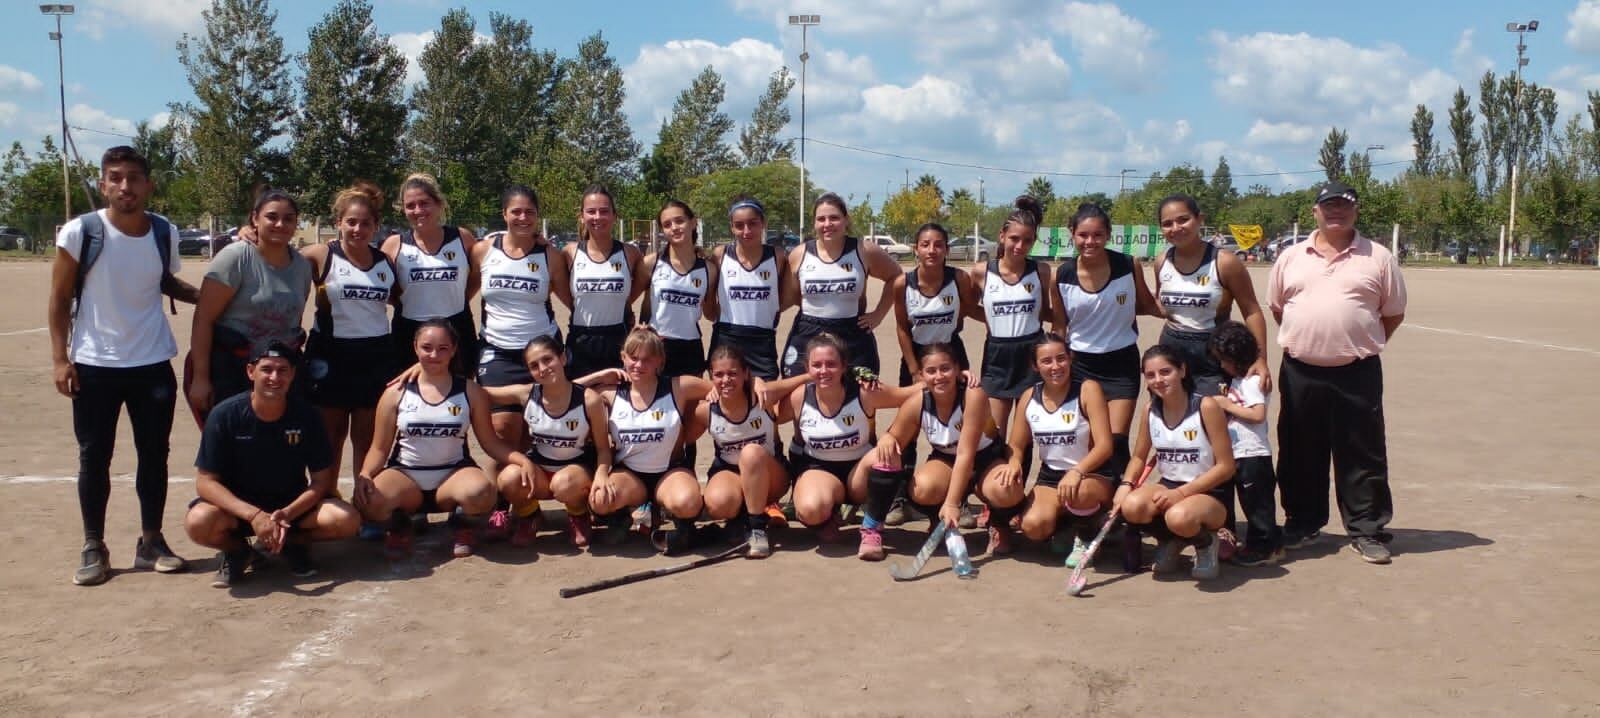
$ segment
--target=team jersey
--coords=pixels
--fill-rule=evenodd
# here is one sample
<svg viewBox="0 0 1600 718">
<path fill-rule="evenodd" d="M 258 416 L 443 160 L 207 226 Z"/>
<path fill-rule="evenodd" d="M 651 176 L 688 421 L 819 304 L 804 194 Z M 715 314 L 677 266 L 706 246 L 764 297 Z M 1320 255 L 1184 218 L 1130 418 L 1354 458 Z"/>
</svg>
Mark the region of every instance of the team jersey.
<svg viewBox="0 0 1600 718">
<path fill-rule="evenodd" d="M 964 402 L 966 397 L 965 386 L 958 386 L 959 395 L 950 416 L 945 420 L 939 418 L 936 403 L 931 391 L 924 390 L 920 423 L 923 432 L 934 452 L 951 455 L 956 453 L 963 427 Z M 994 438 L 987 430 L 980 434 L 977 450 L 981 451 L 994 444 Z"/>
<path fill-rule="evenodd" d="M 651 284 L 649 288 L 651 315 L 648 322 L 664 339 L 697 340 L 701 338 L 699 322 L 708 282 L 708 270 L 706 260 L 697 256 L 688 272 L 680 274 L 666 256 L 658 256 L 652 272 Z"/>
<path fill-rule="evenodd" d="M 440 469 L 454 467 L 468 460 L 467 436 L 471 418 L 465 379 L 454 378 L 449 394 L 439 403 L 430 403 L 421 396 L 418 382 L 414 380 L 406 383 L 397 406 L 397 433 L 390 460 L 390 464 L 411 469 Z M 438 486 L 422 486 L 425 491 Z"/>
<path fill-rule="evenodd" d="M 1136 318 L 1137 309 L 1136 296 L 1135 263 L 1127 254 L 1107 251 L 1109 271 L 1106 284 L 1097 291 L 1090 292 L 1080 284 L 1076 257 L 1066 259 L 1057 271 L 1057 288 L 1066 314 L 1069 346 L 1073 351 L 1100 354 L 1118 350 L 1136 344 L 1138 337 Z"/>
<path fill-rule="evenodd" d="M 717 456 L 722 462 L 737 466 L 742 449 L 748 445 L 760 445 L 769 454 L 775 455 L 776 441 L 775 422 L 765 408 L 752 402 L 741 420 L 734 420 L 723 413 L 721 403 L 710 403 L 709 408 L 709 424 L 708 431 L 711 435 Z"/>
<path fill-rule="evenodd" d="M 387 335 L 390 331 L 387 309 L 392 290 L 397 280 L 394 267 L 383 253 L 375 252 L 372 266 L 364 270 L 345 256 L 340 242 L 331 242 L 317 286 L 315 327 L 319 332 L 341 339 L 369 338 Z"/>
<path fill-rule="evenodd" d="M 1076 467 L 1088 453 L 1091 434 L 1089 422 L 1080 409 L 1079 395 L 1075 392 L 1053 410 L 1044 405 L 1044 384 L 1040 383 L 1034 386 L 1032 396 L 1024 411 L 1042 467 L 1063 472 Z"/>
<path fill-rule="evenodd" d="M 484 239 L 492 243 L 485 253 L 480 267 L 483 338 L 490 345 L 504 349 L 522 349 L 535 337 L 553 335 L 558 332 L 551 303 L 549 256 L 546 247 L 537 245 L 522 258 L 512 258 L 503 247 L 504 232 L 495 232 Z"/>
<path fill-rule="evenodd" d="M 1271 453 L 1268 441 L 1268 430 L 1266 422 L 1248 423 L 1230 414 L 1228 418 L 1228 429 L 1234 456 L 1238 458 L 1261 457 L 1270 457 Z M 1262 382 L 1260 376 L 1248 376 L 1243 379 L 1232 379 L 1229 383 L 1226 399 L 1243 408 L 1266 404 L 1266 394 L 1262 390 Z"/>
<path fill-rule="evenodd" d="M 834 415 L 827 415 L 818 406 L 815 384 L 807 386 L 796 430 L 796 439 L 804 453 L 814 459 L 825 461 L 857 461 L 872 448 L 868 433 L 868 418 L 860 399 L 859 388 L 846 384 L 844 403 Z"/>
<path fill-rule="evenodd" d="M 678 410 L 670 379 L 659 380 L 656 394 L 647 407 L 641 410 L 635 409 L 631 402 L 631 386 L 626 381 L 619 385 L 609 413 L 608 422 L 610 434 L 615 450 L 616 465 L 635 471 L 649 473 L 661 473 L 669 470 L 683 421 Z"/>
<path fill-rule="evenodd" d="M 542 388 L 535 384 L 522 414 L 531 440 L 530 456 L 536 464 L 548 465 L 573 459 L 581 455 L 591 440 L 591 429 L 584 403 L 586 390 L 582 385 L 572 384 L 569 406 L 560 415 L 553 415 L 546 411 L 542 402 Z"/>
<path fill-rule="evenodd" d="M 1156 453 L 1157 466 L 1164 480 L 1180 483 L 1190 483 L 1215 465 L 1215 458 L 1202 421 L 1199 395 L 1190 395 L 1186 414 L 1176 427 L 1168 428 L 1158 407 L 1152 406 L 1148 414 L 1148 426 L 1152 443 Z"/>
<path fill-rule="evenodd" d="M 1209 331 L 1214 329 L 1224 290 L 1217 269 L 1217 248 L 1207 243 L 1201 263 L 1192 273 L 1184 274 L 1176 268 L 1174 250 L 1169 249 L 1159 275 L 1160 281 L 1159 300 L 1165 311 L 1168 324 L 1178 329 L 1193 331 Z"/>
<path fill-rule="evenodd" d="M 779 283 L 775 249 L 766 245 L 762 245 L 762 255 L 754 268 L 747 268 L 739 261 L 735 245 L 731 243 L 725 248 L 721 265 L 722 276 L 718 286 L 719 310 L 719 321 L 734 325 L 772 329 L 776 328 L 781 306 Z"/>
<path fill-rule="evenodd" d="M 805 242 L 804 257 L 797 272 L 801 293 L 801 313 L 806 316 L 821 319 L 838 319 L 853 318 L 860 315 L 867 277 L 858 249 L 858 239 L 846 236 L 842 253 L 832 262 L 823 261 L 818 254 L 816 239 Z"/>
<path fill-rule="evenodd" d="M 412 231 L 401 232 L 401 243 L 397 253 L 396 264 L 402 295 L 400 312 L 404 318 L 416 321 L 455 316 L 466 308 L 466 290 L 469 272 L 469 261 L 458 227 L 443 226 L 444 241 L 437 252 L 429 254 L 418 245 Z"/>
<path fill-rule="evenodd" d="M 1044 290 L 1038 278 L 1038 265 L 1035 260 L 1027 259 L 1021 276 L 1015 284 L 1008 282 L 999 274 L 998 260 L 991 260 L 987 265 L 983 303 L 990 336 L 1003 339 L 1025 337 L 1039 332 L 1041 328 L 1040 316 L 1044 302 Z"/>
<path fill-rule="evenodd" d="M 587 254 L 587 240 L 580 240 L 576 249 L 571 275 L 571 286 L 573 297 L 572 325 L 588 327 L 615 326 L 626 322 L 629 296 L 631 292 L 632 273 L 626 259 L 625 245 L 613 241 L 613 251 L 605 260 L 595 261 Z"/>
<path fill-rule="evenodd" d="M 912 343 L 923 346 L 943 342 L 950 342 L 955 334 L 959 332 L 961 323 L 960 311 L 961 307 L 960 296 L 956 279 L 957 269 L 946 266 L 943 271 L 942 285 L 931 297 L 921 291 L 917 276 L 918 269 L 914 268 L 906 272 L 905 302 L 907 315 L 910 321 L 910 332 Z"/>
</svg>

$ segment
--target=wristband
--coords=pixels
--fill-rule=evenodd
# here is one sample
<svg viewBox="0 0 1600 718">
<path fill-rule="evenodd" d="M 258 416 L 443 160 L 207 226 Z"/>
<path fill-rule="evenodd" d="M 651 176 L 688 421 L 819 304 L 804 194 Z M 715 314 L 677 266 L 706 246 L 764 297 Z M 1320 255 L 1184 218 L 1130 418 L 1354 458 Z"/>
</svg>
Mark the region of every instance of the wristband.
<svg viewBox="0 0 1600 718">
<path fill-rule="evenodd" d="M 1133 483 L 1129 481 L 1125 480 L 1124 480 L 1120 482 L 1120 485 L 1123 486 L 1133 487 Z"/>
</svg>

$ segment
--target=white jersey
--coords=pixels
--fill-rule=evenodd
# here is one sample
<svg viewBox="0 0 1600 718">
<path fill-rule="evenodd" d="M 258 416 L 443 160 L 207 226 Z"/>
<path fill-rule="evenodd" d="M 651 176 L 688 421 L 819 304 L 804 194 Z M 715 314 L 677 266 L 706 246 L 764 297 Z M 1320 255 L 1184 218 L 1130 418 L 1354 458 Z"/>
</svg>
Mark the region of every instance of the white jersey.
<svg viewBox="0 0 1600 718">
<path fill-rule="evenodd" d="M 551 303 L 549 256 L 547 247 L 537 245 L 522 258 L 512 258 L 503 247 L 504 232 L 497 232 L 485 238 L 491 244 L 485 253 L 480 267 L 482 311 L 482 335 L 487 344 L 503 349 L 514 350 L 523 348 L 533 339 L 540 336 L 553 336 L 558 332 Z"/>
<path fill-rule="evenodd" d="M 1036 260 L 1027 259 L 1022 274 L 1017 283 L 1006 282 L 999 273 L 998 260 L 991 260 L 987 265 L 983 303 L 990 336 L 999 339 L 1027 337 L 1041 330 L 1041 314 L 1045 299 L 1044 290 L 1039 280 Z"/>
<path fill-rule="evenodd" d="M 416 321 L 455 316 L 466 309 L 466 290 L 469 272 L 469 260 L 458 228 L 446 225 L 443 229 L 444 242 L 436 253 L 428 254 L 417 244 L 413 233 L 409 230 L 402 233 L 396 261 L 400 286 L 402 290 L 400 311 L 404 318 Z"/>
<path fill-rule="evenodd" d="M 1202 416 L 1199 408 L 1201 397 L 1197 395 L 1190 395 L 1186 414 L 1176 427 L 1168 428 L 1158 407 L 1153 405 L 1148 413 L 1148 427 L 1152 443 L 1156 453 L 1156 461 L 1163 480 L 1179 483 L 1190 483 L 1215 465 L 1215 458 L 1202 421 Z"/>
<path fill-rule="evenodd" d="M 931 391 L 924 390 L 920 423 L 923 432 L 934 452 L 952 456 L 956 454 L 963 427 L 964 402 L 966 397 L 965 386 L 958 386 L 959 395 L 949 418 L 941 419 L 938 415 L 937 406 Z M 981 433 L 977 450 L 981 451 L 990 447 L 994 442 L 994 438 L 986 431 Z"/>
<path fill-rule="evenodd" d="M 374 260 L 371 267 L 363 269 L 355 264 L 344 254 L 341 242 L 328 243 L 328 250 L 317 286 L 317 308 L 315 326 L 318 331 L 334 338 L 349 339 L 380 337 L 391 333 L 387 309 L 392 290 L 397 280 L 393 266 L 382 252 L 373 252 Z"/>
<path fill-rule="evenodd" d="M 1080 409 L 1079 395 L 1074 392 L 1052 411 L 1044 405 L 1044 384 L 1034 385 L 1032 396 L 1024 411 L 1042 467 L 1062 472 L 1075 468 L 1088 453 L 1091 436 L 1089 422 Z"/>
<path fill-rule="evenodd" d="M 860 460 L 872 447 L 868 433 L 868 418 L 861 402 L 858 389 L 847 384 L 845 399 L 839 410 L 831 416 L 824 413 L 818 406 L 815 385 L 808 385 L 797 424 L 796 438 L 805 455 L 817 460 L 843 462 Z"/>
<path fill-rule="evenodd" d="M 572 384 L 569 406 L 557 416 L 547 412 L 542 403 L 542 389 L 538 385 L 534 386 L 524 409 L 523 416 L 531 441 L 530 457 L 538 465 L 549 467 L 557 463 L 569 461 L 582 455 L 591 442 L 591 429 L 584 403 L 586 390 L 582 385 Z"/>
<path fill-rule="evenodd" d="M 1067 258 L 1057 270 L 1057 287 L 1066 316 L 1071 351 L 1101 354 L 1123 349 L 1136 344 L 1138 339 L 1136 294 L 1135 263 L 1129 256 L 1116 252 L 1107 252 L 1109 268 L 1108 278 L 1104 286 L 1092 292 L 1082 287 L 1079 280 L 1076 258 Z"/>
<path fill-rule="evenodd" d="M 604 260 L 598 261 L 591 259 L 587 251 L 587 241 L 581 239 L 576 248 L 571 275 L 571 286 L 573 297 L 572 326 L 605 327 L 625 324 L 628 313 L 628 302 L 631 291 L 632 273 L 626 259 L 625 247 L 622 243 L 613 241 L 611 254 Z"/>
<path fill-rule="evenodd" d="M 867 275 L 858 251 L 858 239 L 848 236 L 844 239 L 843 252 L 832 262 L 823 261 L 818 254 L 816 239 L 805 242 L 804 256 L 797 272 L 801 293 L 801 315 L 820 319 L 841 319 L 858 317 L 861 313 Z"/>
<path fill-rule="evenodd" d="M 961 300 L 956 279 L 957 271 L 953 268 L 946 266 L 943 271 L 942 282 L 937 292 L 931 296 L 924 294 L 919 285 L 916 267 L 906 272 L 905 299 L 906 310 L 910 323 L 911 342 L 921 346 L 950 341 L 960 329 L 960 318 Z"/>
<path fill-rule="evenodd" d="M 769 454 L 776 455 L 776 439 L 775 422 L 765 408 L 753 402 L 742 419 L 736 421 L 724 414 L 720 403 L 710 403 L 709 408 L 709 432 L 712 438 L 717 458 L 728 464 L 737 466 L 742 449 L 748 445 L 759 445 Z"/>
<path fill-rule="evenodd" d="M 1200 265 L 1192 273 L 1184 274 L 1177 269 L 1174 250 L 1169 249 L 1159 275 L 1160 285 L 1158 298 L 1166 313 L 1168 326 L 1187 331 L 1209 331 L 1215 328 L 1218 309 L 1221 305 L 1224 290 L 1217 269 L 1217 248 L 1207 243 Z"/>
<path fill-rule="evenodd" d="M 1270 457 L 1271 453 L 1266 422 L 1247 423 L 1230 414 L 1228 420 L 1228 429 L 1235 458 Z M 1262 390 L 1262 384 L 1260 376 L 1249 376 L 1243 379 L 1232 379 L 1229 383 L 1226 399 L 1243 408 L 1267 404 L 1266 395 Z"/>
<path fill-rule="evenodd" d="M 615 450 L 615 461 L 617 466 L 639 472 L 660 473 L 667 471 L 671 463 L 683 422 L 678 409 L 670 380 L 662 377 L 658 382 L 657 392 L 649 405 L 642 410 L 635 409 L 631 402 L 631 385 L 625 382 L 619 385 L 608 418 L 609 431 Z"/>
<path fill-rule="evenodd" d="M 428 402 L 421 396 L 418 384 L 415 380 L 406 384 L 397 406 L 397 433 L 389 464 L 408 469 L 430 470 L 456 467 L 470 461 L 467 444 L 467 437 L 471 416 L 465 379 L 455 378 L 448 397 L 436 404 Z M 419 489 L 430 490 L 438 488 L 438 484 L 424 486 L 419 481 Z M 420 470 L 412 479 L 425 478 L 428 472 Z M 439 476 L 438 480 L 441 484 L 447 476 Z"/>
<path fill-rule="evenodd" d="M 651 315 L 648 322 L 664 339 L 697 340 L 701 338 L 699 321 L 702 313 L 702 305 L 708 289 L 708 270 L 706 260 L 696 257 L 688 273 L 679 274 L 664 253 L 655 261 L 649 290 Z"/>
<path fill-rule="evenodd" d="M 729 244 L 725 249 L 721 263 L 721 280 L 718 285 L 719 321 L 733 325 L 775 330 L 781 307 L 776 252 L 772 247 L 763 244 L 761 257 L 754 268 L 745 268 L 738 258 L 735 245 Z"/>
</svg>

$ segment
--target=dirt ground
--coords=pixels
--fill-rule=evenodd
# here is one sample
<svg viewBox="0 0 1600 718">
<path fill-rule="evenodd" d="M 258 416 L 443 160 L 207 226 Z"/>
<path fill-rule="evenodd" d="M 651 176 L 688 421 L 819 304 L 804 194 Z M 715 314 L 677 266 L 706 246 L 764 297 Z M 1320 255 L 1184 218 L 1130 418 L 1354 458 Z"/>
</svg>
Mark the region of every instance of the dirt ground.
<svg viewBox="0 0 1600 718">
<path fill-rule="evenodd" d="M 638 542 L 577 557 L 558 533 L 542 534 L 534 552 L 488 545 L 473 559 L 450 560 L 443 530 L 427 534 L 414 560 L 390 566 L 376 544 L 353 542 L 319 549 L 320 575 L 300 581 L 274 565 L 230 592 L 209 588 L 212 554 L 191 544 L 180 529 L 199 432 L 181 415 L 173 434 L 166 535 L 195 566 L 187 576 L 122 571 L 103 587 L 71 586 L 81 540 L 68 402 L 51 388 L 44 311 L 48 264 L 0 262 L 8 310 L 0 319 L 0 604 L 0 714 L 475 715 L 506 709 L 524 714 L 927 715 L 1600 715 L 1600 552 L 1594 376 L 1600 368 L 1600 328 L 1590 314 L 1600 281 L 1595 271 L 1510 271 L 1450 268 L 1408 270 L 1412 308 L 1385 358 L 1396 556 L 1392 566 L 1364 565 L 1334 535 L 1273 568 L 1232 568 L 1210 583 L 1122 575 L 1107 555 L 1082 599 L 1063 595 L 1067 571 L 1042 547 L 990 562 L 981 532 L 968 534 L 983 575 L 958 582 L 938 555 L 922 580 L 896 585 L 879 565 L 854 561 L 854 544 L 820 548 L 800 529 L 778 533 L 779 551 L 765 562 L 739 561 L 567 601 L 555 589 L 671 562 Z M 108 529 L 114 567 L 130 566 L 137 528 L 131 435 L 123 422 Z M 886 532 L 894 561 L 916 550 L 925 523 Z M 880 330 L 887 369 L 898 355 L 888 322 Z M 190 313 L 183 307 L 173 323 L 186 346 Z M 204 264 L 190 260 L 183 275 L 197 282 Z M 982 335 L 969 324 L 967 345 L 977 352 Z M 1264 291 L 1265 269 L 1251 272 Z"/>
</svg>

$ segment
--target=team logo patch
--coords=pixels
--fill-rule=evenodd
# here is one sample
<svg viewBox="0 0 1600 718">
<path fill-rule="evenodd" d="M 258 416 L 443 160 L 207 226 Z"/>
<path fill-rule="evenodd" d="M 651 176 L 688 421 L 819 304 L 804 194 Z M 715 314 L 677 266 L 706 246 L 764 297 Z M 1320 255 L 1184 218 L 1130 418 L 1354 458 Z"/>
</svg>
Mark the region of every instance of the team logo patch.
<svg viewBox="0 0 1600 718">
<path fill-rule="evenodd" d="M 1184 435 L 1186 439 L 1191 441 L 1195 440 L 1198 434 L 1198 431 L 1192 429 L 1184 431 Z"/>
<path fill-rule="evenodd" d="M 574 419 L 567 419 L 564 423 L 568 430 L 575 430 L 578 425 L 578 421 Z"/>
<path fill-rule="evenodd" d="M 453 261 L 455 257 L 455 254 L 453 250 L 445 251 L 445 257 L 447 261 Z"/>
<path fill-rule="evenodd" d="M 954 301 L 954 297 L 946 295 L 948 296 L 942 297 L 943 304 L 947 307 L 953 305 Z"/>
<path fill-rule="evenodd" d="M 536 262 L 531 262 L 530 260 L 527 264 L 529 271 L 534 272 L 540 271 L 540 265 Z"/>
<path fill-rule="evenodd" d="M 385 272 L 380 272 L 376 275 L 380 281 L 387 281 L 387 277 Z"/>
<path fill-rule="evenodd" d="M 350 271 L 348 267 L 340 266 L 337 271 L 337 275 L 341 277 L 347 277 L 350 275 Z"/>
<path fill-rule="evenodd" d="M 1119 292 L 1116 297 L 1116 300 L 1119 305 L 1125 305 L 1127 298 L 1126 292 Z"/>
<path fill-rule="evenodd" d="M 656 410 L 651 413 L 653 419 L 660 421 L 664 415 L 664 410 Z"/>
<path fill-rule="evenodd" d="M 959 432 L 963 427 L 963 421 L 956 421 L 952 428 Z"/>
<path fill-rule="evenodd" d="M 757 418 L 752 420 L 751 423 L 752 428 L 757 429 L 757 430 L 761 429 L 762 423 L 761 419 Z"/>
<path fill-rule="evenodd" d="M 855 418 L 854 416 L 847 416 L 843 418 L 843 423 L 847 426 L 853 426 Z"/>
<path fill-rule="evenodd" d="M 1208 285 L 1209 281 L 1209 275 L 1201 275 L 1197 280 L 1197 284 L 1203 287 Z"/>
<path fill-rule="evenodd" d="M 771 271 L 763 271 L 759 272 L 760 278 L 764 281 L 770 280 L 771 276 Z M 733 276 L 731 270 L 729 276 Z"/>
<path fill-rule="evenodd" d="M 451 405 L 449 408 L 449 413 L 453 416 L 459 416 L 461 412 L 461 407 L 458 405 Z"/>
<path fill-rule="evenodd" d="M 1074 421 L 1075 417 L 1075 413 L 1071 412 L 1068 412 L 1062 415 L 1063 421 L 1065 423 L 1070 424 Z"/>
<path fill-rule="evenodd" d="M 853 272 L 853 263 L 845 263 L 841 265 L 842 269 L 847 272 Z"/>
<path fill-rule="evenodd" d="M 611 262 L 610 266 L 613 271 L 621 271 L 621 262 Z"/>
<path fill-rule="evenodd" d="M 290 446 L 295 446 L 300 443 L 301 435 L 301 429 L 286 429 L 284 433 L 285 443 Z"/>
<path fill-rule="evenodd" d="M 1034 285 L 1030 282 L 1026 282 L 1022 285 L 1026 292 L 1032 293 L 1034 289 Z"/>
<path fill-rule="evenodd" d="M 702 280 L 697 277 L 691 279 L 692 287 L 699 288 L 702 284 Z"/>
</svg>

